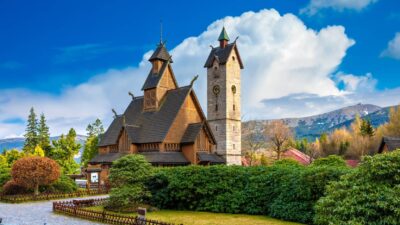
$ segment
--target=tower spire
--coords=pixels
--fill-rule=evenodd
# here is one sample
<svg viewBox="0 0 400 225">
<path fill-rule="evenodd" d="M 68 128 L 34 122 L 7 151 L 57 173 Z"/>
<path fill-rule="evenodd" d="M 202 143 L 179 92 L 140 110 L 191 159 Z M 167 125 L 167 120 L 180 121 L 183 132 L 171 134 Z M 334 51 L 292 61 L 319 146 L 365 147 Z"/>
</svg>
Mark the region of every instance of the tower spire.
<svg viewBox="0 0 400 225">
<path fill-rule="evenodd" d="M 162 24 L 162 20 L 160 20 L 160 45 L 163 44 L 162 36 L 163 28 Z"/>
<path fill-rule="evenodd" d="M 228 35 L 225 29 L 225 27 L 223 27 L 218 39 L 218 40 L 220 43 L 220 47 L 223 48 L 227 45 L 229 40 L 230 40 Z"/>
</svg>

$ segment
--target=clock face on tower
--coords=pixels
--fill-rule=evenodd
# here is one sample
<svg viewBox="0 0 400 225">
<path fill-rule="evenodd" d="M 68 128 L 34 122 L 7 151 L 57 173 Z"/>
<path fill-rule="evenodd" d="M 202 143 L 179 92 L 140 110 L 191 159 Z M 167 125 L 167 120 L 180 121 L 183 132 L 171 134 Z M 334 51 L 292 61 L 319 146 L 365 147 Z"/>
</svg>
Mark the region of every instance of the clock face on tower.
<svg viewBox="0 0 400 225">
<path fill-rule="evenodd" d="M 213 92 L 216 96 L 217 95 L 220 93 L 220 86 L 219 85 L 215 85 L 213 88 Z"/>
</svg>

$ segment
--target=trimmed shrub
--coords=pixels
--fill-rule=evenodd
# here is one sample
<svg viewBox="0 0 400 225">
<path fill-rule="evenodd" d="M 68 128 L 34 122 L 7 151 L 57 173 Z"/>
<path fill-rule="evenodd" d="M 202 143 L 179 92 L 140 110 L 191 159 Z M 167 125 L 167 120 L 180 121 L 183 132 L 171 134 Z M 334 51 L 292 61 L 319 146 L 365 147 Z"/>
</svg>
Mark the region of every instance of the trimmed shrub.
<svg viewBox="0 0 400 225">
<path fill-rule="evenodd" d="M 184 210 L 207 211 L 225 213 L 238 213 L 267 215 L 282 219 L 306 223 L 312 222 L 314 214 L 313 208 L 316 202 L 324 193 L 326 184 L 338 180 L 340 176 L 347 173 L 350 169 L 346 166 L 316 165 L 305 167 L 291 160 L 281 160 L 270 166 L 247 167 L 233 166 L 193 166 L 159 169 L 147 184 L 148 188 L 152 193 L 151 204 L 159 208 Z"/>
<path fill-rule="evenodd" d="M 400 168 L 400 149 L 390 153 L 364 157 L 362 163 L 352 172 L 344 176 L 338 181 L 331 184 L 327 187 L 326 196 L 319 199 L 316 205 L 316 215 L 314 221 L 317 224 L 400 224 L 400 197 L 400 178 L 399 174 Z"/>
<path fill-rule="evenodd" d="M 137 205 L 143 202 L 151 196 L 150 193 L 145 186 L 145 183 L 152 177 L 153 171 L 151 166 L 142 155 L 132 154 L 121 158 L 114 162 L 110 171 L 109 179 L 112 184 L 109 200 L 106 207 L 107 209 L 117 211 L 135 211 Z"/>
<path fill-rule="evenodd" d="M 22 186 L 13 180 L 9 180 L 3 187 L 2 190 L 4 195 L 10 195 L 25 194 L 29 192 L 28 189 L 23 186 Z"/>
</svg>

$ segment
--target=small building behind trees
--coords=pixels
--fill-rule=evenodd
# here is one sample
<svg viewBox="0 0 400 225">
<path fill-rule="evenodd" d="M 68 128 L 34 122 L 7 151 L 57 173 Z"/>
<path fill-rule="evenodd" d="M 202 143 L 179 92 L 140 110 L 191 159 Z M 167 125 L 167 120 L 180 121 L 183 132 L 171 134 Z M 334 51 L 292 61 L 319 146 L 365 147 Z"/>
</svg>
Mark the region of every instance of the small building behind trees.
<svg viewBox="0 0 400 225">
<path fill-rule="evenodd" d="M 378 153 L 384 153 L 393 151 L 397 149 L 400 149 L 400 138 L 398 137 L 383 137 L 380 145 L 378 151 Z"/>
</svg>

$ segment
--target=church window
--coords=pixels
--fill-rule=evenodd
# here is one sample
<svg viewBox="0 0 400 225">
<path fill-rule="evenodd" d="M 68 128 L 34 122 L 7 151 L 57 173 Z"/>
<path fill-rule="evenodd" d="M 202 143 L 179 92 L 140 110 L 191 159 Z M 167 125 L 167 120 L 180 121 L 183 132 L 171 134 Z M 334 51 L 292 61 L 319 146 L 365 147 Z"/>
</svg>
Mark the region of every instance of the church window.
<svg viewBox="0 0 400 225">
<path fill-rule="evenodd" d="M 232 60 L 235 61 L 235 56 L 232 56 Z"/>
<path fill-rule="evenodd" d="M 235 149 L 235 144 L 233 144 L 233 149 Z"/>
<path fill-rule="evenodd" d="M 233 127 L 233 131 L 235 131 L 236 130 L 234 125 Z"/>
<path fill-rule="evenodd" d="M 216 104 L 215 107 L 215 111 L 218 111 L 218 104 Z"/>
<path fill-rule="evenodd" d="M 235 104 L 233 104 L 233 111 L 235 111 Z"/>
<path fill-rule="evenodd" d="M 237 89 L 236 91 L 236 86 L 234 85 L 232 85 L 231 89 L 233 94 L 237 94 L 236 93 Z"/>
<path fill-rule="evenodd" d="M 218 131 L 218 126 L 215 126 L 215 130 Z"/>
</svg>

